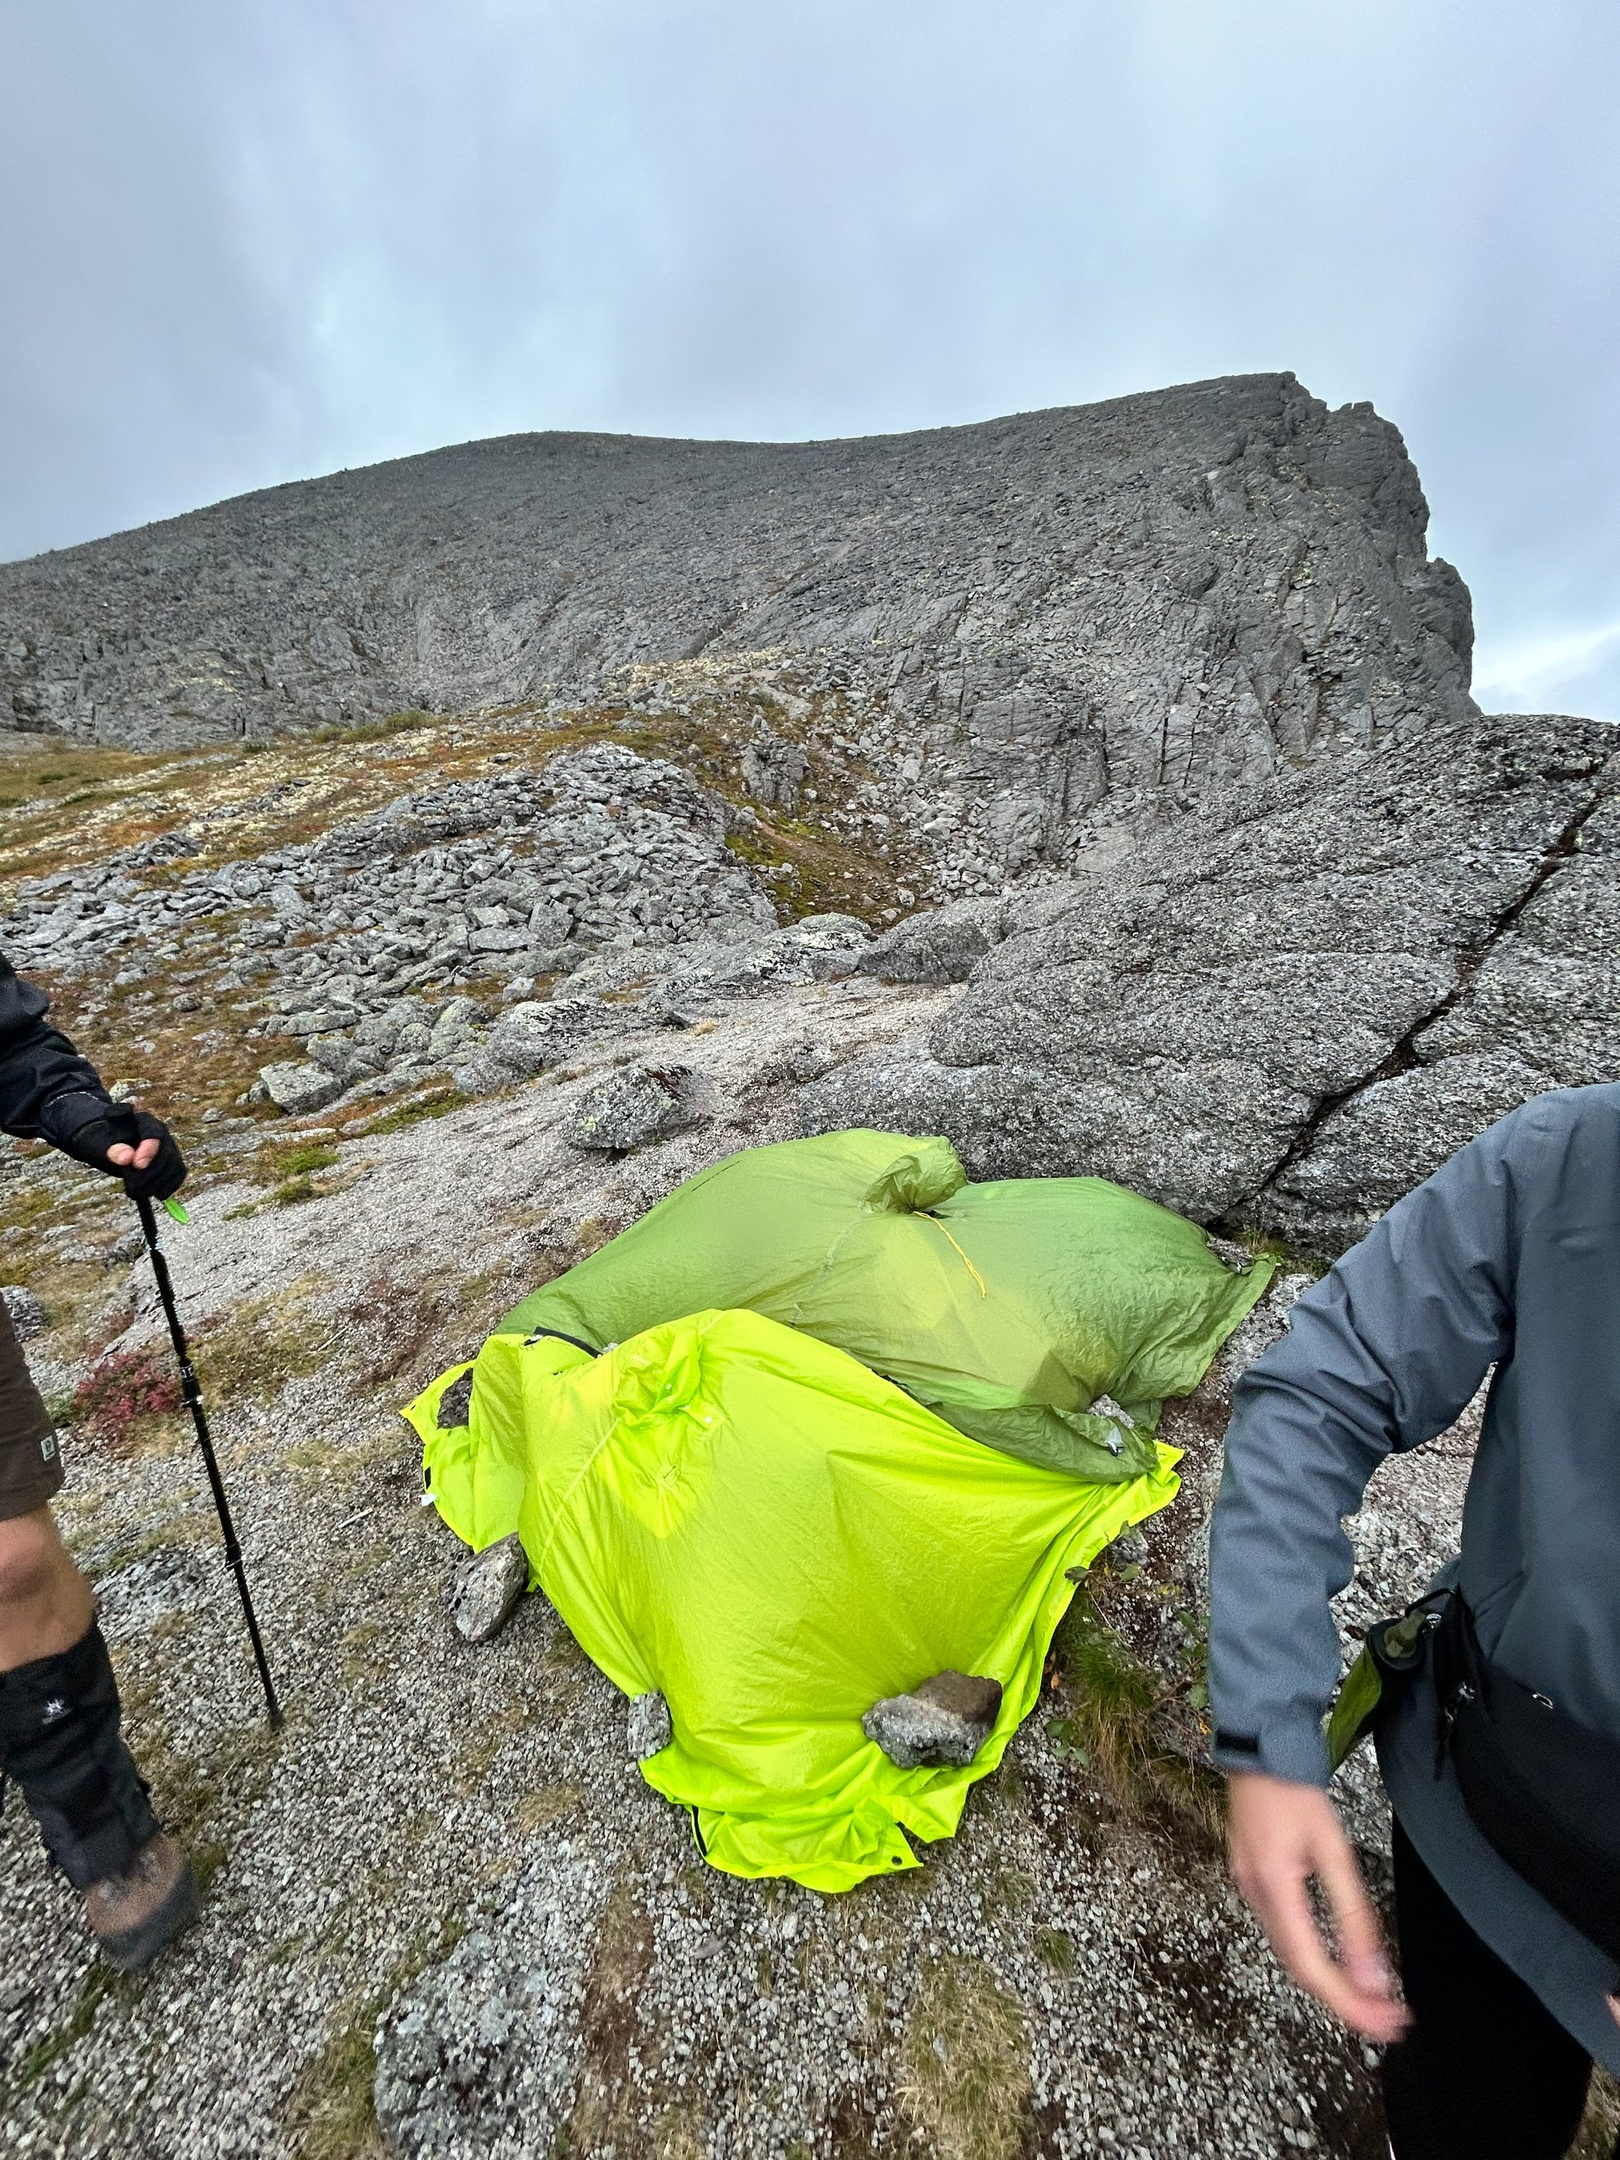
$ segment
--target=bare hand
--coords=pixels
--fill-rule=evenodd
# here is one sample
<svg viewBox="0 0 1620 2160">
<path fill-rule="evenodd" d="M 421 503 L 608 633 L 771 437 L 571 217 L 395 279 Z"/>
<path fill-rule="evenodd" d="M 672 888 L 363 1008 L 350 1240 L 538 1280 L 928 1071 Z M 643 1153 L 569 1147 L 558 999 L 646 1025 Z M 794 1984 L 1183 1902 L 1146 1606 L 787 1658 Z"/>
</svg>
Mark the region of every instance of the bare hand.
<svg viewBox="0 0 1620 2160">
<path fill-rule="evenodd" d="M 147 1168 L 159 1153 L 160 1142 L 155 1138 L 147 1138 L 134 1147 L 121 1143 L 109 1146 L 106 1151 L 106 1159 L 121 1170 L 133 1168 L 138 1170 Z"/>
<path fill-rule="evenodd" d="M 1398 1998 L 1379 1923 L 1366 1892 L 1355 1856 L 1326 1793 L 1315 1787 L 1247 1771 L 1230 1777 L 1229 1867 L 1235 1883 L 1258 1918 L 1278 1958 L 1295 1982 L 1354 2030 L 1382 2045 L 1398 2040 L 1411 2023 L 1410 2012 Z M 1319 1883 L 1330 1905 L 1336 1948 L 1323 1938 L 1306 1887 L 1313 1878 Z"/>
</svg>

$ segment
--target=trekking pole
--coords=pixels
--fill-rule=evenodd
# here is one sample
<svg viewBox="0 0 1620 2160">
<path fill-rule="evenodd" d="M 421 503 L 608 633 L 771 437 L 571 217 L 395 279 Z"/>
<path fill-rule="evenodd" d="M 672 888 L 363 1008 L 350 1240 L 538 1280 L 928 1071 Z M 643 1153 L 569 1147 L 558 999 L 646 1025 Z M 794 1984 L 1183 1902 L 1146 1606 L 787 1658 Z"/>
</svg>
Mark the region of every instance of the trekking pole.
<svg viewBox="0 0 1620 2160">
<path fill-rule="evenodd" d="M 136 1204 L 180 1372 L 183 1397 L 192 1414 L 199 1445 L 223 1534 L 225 1559 L 236 1580 L 257 1668 L 264 1689 L 271 1731 L 280 1731 L 284 1720 L 267 1661 L 226 1496 L 201 1399 L 200 1389 L 179 1315 L 166 1259 L 161 1249 L 152 1204 L 148 1198 L 139 1197 Z"/>
</svg>

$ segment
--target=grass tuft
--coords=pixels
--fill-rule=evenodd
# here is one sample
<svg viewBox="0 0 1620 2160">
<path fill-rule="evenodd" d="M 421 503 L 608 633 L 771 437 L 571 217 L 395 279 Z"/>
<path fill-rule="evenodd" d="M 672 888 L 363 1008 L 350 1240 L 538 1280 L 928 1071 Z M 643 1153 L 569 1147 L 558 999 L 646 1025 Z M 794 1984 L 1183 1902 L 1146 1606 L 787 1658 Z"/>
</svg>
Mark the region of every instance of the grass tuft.
<svg viewBox="0 0 1620 2160">
<path fill-rule="evenodd" d="M 297 1205 L 316 1200 L 324 1196 L 321 1190 L 309 1175 L 301 1175 L 281 1182 L 271 1191 L 270 1200 L 272 1205 L 284 1207 Z"/>
<path fill-rule="evenodd" d="M 660 2119 L 654 2131 L 653 2150 L 657 2160 L 706 2160 L 710 2149 L 702 2136 L 698 2122 L 689 2106 L 669 2110 Z"/>
<path fill-rule="evenodd" d="M 464 1106 L 467 1098 L 455 1089 L 448 1089 L 402 1105 L 384 1114 L 363 1129 L 367 1137 L 405 1130 L 425 1120 L 437 1119 Z"/>
<path fill-rule="evenodd" d="M 1158 1713 L 1168 1694 L 1164 1686 L 1099 1616 L 1089 1590 L 1080 1588 L 1054 1639 L 1053 1653 L 1061 1688 L 1062 1707 L 1045 1728 L 1056 1753 L 1082 1767 L 1126 1819 L 1156 1820 L 1206 1844 L 1219 1843 L 1224 1811 L 1223 1781 L 1168 1750 L 1158 1732 Z"/>
<path fill-rule="evenodd" d="M 322 1143 L 307 1142 L 276 1151 L 275 1158 L 276 1167 L 284 1177 L 304 1176 L 332 1167 L 340 1161 L 338 1150 Z"/>
<path fill-rule="evenodd" d="M 200 1331 L 194 1341 L 194 1358 L 206 1401 L 226 1402 L 236 1399 L 272 1400 L 290 1380 L 321 1370 L 328 1361 L 335 1337 L 307 1309 L 297 1283 L 283 1296 L 253 1301 Z"/>
<path fill-rule="evenodd" d="M 1617 2137 L 1620 2133 L 1620 2082 L 1600 2067 L 1594 2073 L 1589 2091 L 1588 2105 L 1575 2141 L 1570 2148 L 1569 2160 L 1610 2160 L 1617 2147 Z"/>
<path fill-rule="evenodd" d="M 166 1514 L 142 1528 L 123 1528 L 107 1539 L 98 1516 L 93 1516 L 66 1538 L 69 1549 L 99 1581 L 158 1552 L 180 1546 L 207 1543 L 217 1535 L 217 1523 L 211 1508 L 187 1505 Z"/>
<path fill-rule="evenodd" d="M 1235 1241 L 1256 1258 L 1268 1257 L 1278 1262 L 1280 1272 L 1301 1274 L 1318 1280 L 1328 1272 L 1333 1263 L 1332 1259 L 1289 1242 L 1276 1233 L 1250 1225 L 1241 1225 L 1230 1232 Z"/>
<path fill-rule="evenodd" d="M 318 744 L 350 744 L 382 741 L 438 724 L 440 717 L 421 708 L 393 713 L 375 720 L 347 725 L 327 725 L 306 732 L 301 739 Z"/>
<path fill-rule="evenodd" d="M 75 2003 L 62 2023 L 36 2041 L 17 2058 L 7 2077 L 0 2081 L 0 2098 L 18 2097 L 42 2078 L 93 2028 L 100 2003 L 109 1996 L 130 2000 L 137 1991 L 139 1983 L 118 1974 L 99 1960 L 89 1968 Z"/>
<path fill-rule="evenodd" d="M 581 1806 L 583 1798 L 582 1790 L 573 1784 L 560 1783 L 541 1786 L 525 1794 L 517 1805 L 515 1818 L 518 1825 L 526 1834 L 536 1834 Z"/>
<path fill-rule="evenodd" d="M 903 2051 L 902 2102 L 915 2124 L 943 2160 L 1017 2160 L 1024 2146 L 1031 2094 L 1022 2011 L 1016 2001 L 1001 1990 L 988 1968 L 976 1959 L 943 1958 L 924 1976 L 908 2025 Z"/>
<path fill-rule="evenodd" d="M 427 1967 L 445 1959 L 465 1931 L 465 1921 L 457 1914 L 445 1922 L 435 1936 L 421 1936 L 377 1989 L 351 1999 L 334 2014 L 325 2043 L 306 2068 L 290 2104 L 287 2126 L 296 2160 L 384 2160 L 385 2149 L 375 2115 L 374 2092 L 376 2065 L 374 2038 L 379 2019 L 399 1993 Z"/>
</svg>

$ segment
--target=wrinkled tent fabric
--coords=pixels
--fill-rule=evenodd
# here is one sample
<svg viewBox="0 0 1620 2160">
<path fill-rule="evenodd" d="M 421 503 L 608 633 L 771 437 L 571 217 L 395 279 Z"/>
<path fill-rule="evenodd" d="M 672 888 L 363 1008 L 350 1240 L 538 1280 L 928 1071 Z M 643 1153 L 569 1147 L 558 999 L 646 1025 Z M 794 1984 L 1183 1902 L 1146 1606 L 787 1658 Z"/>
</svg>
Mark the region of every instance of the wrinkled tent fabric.
<svg viewBox="0 0 1620 2160">
<path fill-rule="evenodd" d="M 1273 1261 L 1230 1271 L 1193 1224 L 1099 1179 L 970 1183 L 948 1142 L 857 1130 L 742 1153 L 693 1179 L 616 1240 L 516 1307 L 479 1352 L 465 1421 L 439 1428 L 441 1396 L 469 1367 L 448 1372 L 406 1412 L 423 1441 L 426 1486 L 445 1521 L 477 1550 L 519 1529 L 533 1572 L 591 1657 L 630 1695 L 658 1687 L 670 1702 L 675 1739 L 642 1768 L 652 1786 L 690 1809 L 710 1860 L 739 1875 L 784 1874 L 829 1891 L 916 1862 L 903 1832 L 928 1840 L 953 1832 L 971 1782 L 993 1768 L 1037 1696 L 1046 1648 L 1073 1589 L 1065 1574 L 1174 1495 L 1173 1455 L 1152 1434 L 1163 1399 L 1190 1390 L 1271 1279 Z M 949 1667 L 996 1677 L 1005 1692 L 995 1732 L 968 1768 L 900 1771 L 860 1731 L 870 1705 Z M 1106 1394 L 1126 1415 L 1092 1410 Z"/>
<path fill-rule="evenodd" d="M 600 1349 L 666 1321 L 706 1309 L 749 1308 L 844 1350 L 897 1383 L 964 1433 L 1019 1458 L 1093 1480 L 1126 1480 L 1154 1467 L 1154 1431 L 1163 1399 L 1188 1393 L 1270 1282 L 1276 1262 L 1262 1257 L 1240 1273 L 1225 1266 L 1193 1223 L 1097 1177 L 970 1184 L 949 1141 L 854 1129 L 742 1152 L 695 1176 L 610 1243 L 525 1300 L 499 1324 L 498 1337 L 552 1329 Z M 1100 1395 L 1112 1397 L 1133 1423 L 1091 1413 Z"/>
<path fill-rule="evenodd" d="M 650 1328 L 598 1358 L 556 1338 L 496 1337 L 479 1358 L 468 1426 L 439 1430 L 439 1398 L 467 1367 L 448 1371 L 405 1412 L 423 1441 L 428 1490 L 451 1528 L 477 1548 L 518 1529 L 538 1582 L 588 1654 L 627 1696 L 660 1689 L 670 1705 L 674 1740 L 641 1767 L 653 1788 L 692 1811 L 699 1840 L 713 1865 L 742 1876 L 785 1875 L 823 1892 L 919 1864 L 903 1832 L 928 1841 L 953 1834 L 972 1781 L 993 1769 L 1038 1696 L 1046 1649 L 1074 1590 L 1064 1571 L 1084 1567 L 1117 1535 L 1167 1503 L 1177 1488 L 1173 1451 L 1160 1447 L 1147 1474 L 1099 1486 L 979 1445 L 844 1352 L 750 1311 L 709 1311 Z M 996 1728 L 970 1767 L 901 1771 L 863 1734 L 859 1719 L 872 1704 L 948 1667 L 995 1677 L 1005 1691 Z"/>
</svg>

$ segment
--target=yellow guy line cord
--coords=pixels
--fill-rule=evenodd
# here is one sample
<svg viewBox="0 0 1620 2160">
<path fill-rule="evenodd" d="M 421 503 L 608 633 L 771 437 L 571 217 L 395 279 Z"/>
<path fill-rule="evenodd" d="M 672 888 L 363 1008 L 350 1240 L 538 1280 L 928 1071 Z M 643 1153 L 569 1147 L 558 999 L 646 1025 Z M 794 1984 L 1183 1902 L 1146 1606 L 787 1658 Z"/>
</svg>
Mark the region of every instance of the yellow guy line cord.
<svg viewBox="0 0 1620 2160">
<path fill-rule="evenodd" d="M 955 1249 L 975 1282 L 982 1298 L 987 1298 L 987 1288 L 981 1275 L 971 1260 L 944 1224 L 931 1214 L 927 1214 L 925 1218 L 934 1223 Z"/>
</svg>

